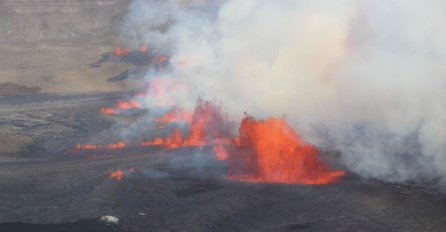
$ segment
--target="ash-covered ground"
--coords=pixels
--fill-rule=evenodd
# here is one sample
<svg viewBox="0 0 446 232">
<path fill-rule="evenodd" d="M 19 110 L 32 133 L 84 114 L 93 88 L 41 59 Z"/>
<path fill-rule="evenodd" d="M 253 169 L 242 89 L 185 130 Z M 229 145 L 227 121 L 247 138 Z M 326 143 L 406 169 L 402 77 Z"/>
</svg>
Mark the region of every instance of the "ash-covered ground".
<svg viewBox="0 0 446 232">
<path fill-rule="evenodd" d="M 431 183 L 389 183 L 362 179 L 351 173 L 337 183 L 326 185 L 294 185 L 247 183 L 225 179 L 226 165 L 214 158 L 207 149 L 184 148 L 169 150 L 156 147 L 146 148 L 128 148 L 117 150 L 75 151 L 75 144 L 101 140 L 110 142 L 113 135 L 110 129 L 116 122 L 125 123 L 151 112 L 138 112 L 128 115 L 109 116 L 100 113 L 100 108 L 113 106 L 116 101 L 137 92 L 141 84 L 138 78 L 125 78 L 125 73 L 137 67 L 135 63 L 117 59 L 94 65 L 116 46 L 112 36 L 114 19 L 119 18 L 127 8 L 123 1 L 68 1 L 64 5 L 58 1 L 4 1 L 0 3 L 1 10 L 16 9 L 8 13 L 35 19 L 52 21 L 40 25 L 51 33 L 14 30 L 2 35 L 1 39 L 7 41 L 0 46 L 0 210 L 0 231 L 239 231 L 433 231 L 446 231 L 446 189 Z M 71 26 L 72 32 L 56 33 L 62 26 L 55 20 L 65 16 L 64 11 L 71 12 L 84 8 L 101 14 L 93 14 L 97 19 L 79 18 L 73 13 L 70 22 L 99 21 L 98 29 L 81 23 Z M 99 227 L 96 219 L 104 215 L 113 215 L 121 219 L 118 227 Z M 5 19 L 0 26 L 6 28 L 23 22 L 15 22 L 13 16 L 2 15 Z M 124 170 L 122 181 L 117 181 L 109 175 L 116 170 Z M 45 4 L 55 4 L 59 7 L 49 8 Z M 99 3 L 108 3 L 101 9 Z"/>
</svg>

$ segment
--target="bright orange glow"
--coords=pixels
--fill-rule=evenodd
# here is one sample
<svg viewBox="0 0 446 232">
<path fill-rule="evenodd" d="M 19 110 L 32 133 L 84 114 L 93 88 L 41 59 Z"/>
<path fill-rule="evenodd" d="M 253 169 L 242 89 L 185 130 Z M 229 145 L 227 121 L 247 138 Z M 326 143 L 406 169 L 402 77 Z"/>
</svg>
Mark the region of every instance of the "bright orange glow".
<svg viewBox="0 0 446 232">
<path fill-rule="evenodd" d="M 164 139 L 162 138 L 157 138 L 152 141 L 145 142 L 139 145 L 142 146 L 163 145 L 169 148 L 175 148 L 183 146 L 200 146 L 220 144 L 228 144 L 230 140 L 229 137 L 229 132 L 225 116 L 221 113 L 221 109 L 211 103 L 200 98 L 197 103 L 197 105 L 192 115 L 191 124 L 189 131 L 189 136 L 184 140 L 180 129 L 176 129 L 171 135 Z"/>
<path fill-rule="evenodd" d="M 115 179 L 115 180 L 119 182 L 120 181 L 122 180 L 123 176 L 123 172 L 122 170 L 118 170 L 116 171 L 111 173 L 110 176 L 110 177 Z"/>
<path fill-rule="evenodd" d="M 229 156 L 229 154 L 225 147 L 222 146 L 224 145 L 216 145 L 218 146 L 214 146 L 213 150 L 217 159 L 222 161 L 224 160 L 228 160 Z"/>
<path fill-rule="evenodd" d="M 225 115 L 222 115 L 221 108 L 215 105 L 208 101 L 199 98 L 195 109 L 193 115 L 189 136 L 183 145 L 192 146 L 202 146 L 208 144 L 214 144 L 227 143 L 229 136 L 229 128 L 227 124 Z"/>
<path fill-rule="evenodd" d="M 130 109 L 141 108 L 142 106 L 139 102 L 133 99 L 132 99 L 129 101 L 118 100 L 115 107 L 113 108 L 103 108 L 101 109 L 101 113 L 111 115 L 118 115 L 120 112 L 120 110 L 128 110 Z"/>
<path fill-rule="evenodd" d="M 102 108 L 101 111 L 102 114 L 112 115 L 116 115 L 119 114 L 118 110 L 117 110 L 113 108 Z"/>
<path fill-rule="evenodd" d="M 168 138 L 166 138 L 164 145 L 170 148 L 175 148 L 179 147 L 183 145 L 182 134 L 181 136 L 181 131 L 180 129 L 176 129 Z"/>
<path fill-rule="evenodd" d="M 167 123 L 182 122 L 191 123 L 192 119 L 192 113 L 189 112 L 181 109 L 172 109 L 163 116 L 155 120 L 157 122 L 163 123 Z"/>
<path fill-rule="evenodd" d="M 164 140 L 161 138 L 155 138 L 155 139 L 151 141 L 147 141 L 140 144 L 139 146 L 147 147 L 148 146 L 164 145 Z"/>
<path fill-rule="evenodd" d="M 116 107 L 116 108 L 121 109 L 128 109 L 141 108 L 141 104 L 140 103 L 133 99 L 131 99 L 131 100 L 127 102 L 122 100 L 118 100 Z"/>
<path fill-rule="evenodd" d="M 92 144 L 88 144 L 84 145 L 77 144 L 76 147 L 76 149 L 79 149 L 92 150 L 100 148 L 100 146 Z"/>
<path fill-rule="evenodd" d="M 147 45 L 143 45 L 139 48 L 139 52 L 144 53 L 148 52 L 149 50 L 149 46 Z"/>
<path fill-rule="evenodd" d="M 114 53 L 115 56 L 124 56 L 129 55 L 132 51 L 132 50 L 128 48 L 124 48 L 119 47 L 115 48 Z"/>
<path fill-rule="evenodd" d="M 126 147 L 126 144 L 124 142 L 120 141 L 116 142 L 118 143 L 112 144 L 107 145 L 107 148 L 110 149 L 121 149 Z"/>
<path fill-rule="evenodd" d="M 284 119 L 276 118 L 270 118 L 266 121 L 260 120 L 258 121 L 251 117 L 246 117 L 242 122 L 240 128 L 240 145 L 233 148 L 229 153 L 230 168 L 228 178 L 247 181 L 256 182 L 291 183 L 306 184 L 325 184 L 332 183 L 345 174 L 343 171 L 332 171 L 329 166 L 321 162 L 317 156 L 317 149 L 303 141 L 293 129 L 289 127 Z"/>
</svg>

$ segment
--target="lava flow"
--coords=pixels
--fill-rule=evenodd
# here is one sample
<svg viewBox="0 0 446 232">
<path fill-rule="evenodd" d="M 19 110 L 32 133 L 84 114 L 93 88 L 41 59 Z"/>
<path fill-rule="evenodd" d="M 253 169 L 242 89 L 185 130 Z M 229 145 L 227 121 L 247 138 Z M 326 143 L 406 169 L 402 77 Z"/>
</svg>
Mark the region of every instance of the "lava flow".
<svg viewBox="0 0 446 232">
<path fill-rule="evenodd" d="M 129 48 L 118 47 L 117 46 L 113 52 L 113 54 L 116 56 L 127 56 L 134 52 L 133 50 Z M 149 50 L 149 46 L 147 45 L 142 45 L 138 50 L 138 52 L 143 53 L 147 53 Z"/>
<path fill-rule="evenodd" d="M 132 51 L 131 49 L 118 47 L 116 48 L 115 49 L 113 53 L 116 56 L 124 56 L 129 55 Z"/>
<path fill-rule="evenodd" d="M 115 179 L 117 181 L 121 181 L 123 176 L 123 172 L 122 170 L 118 170 L 116 171 L 111 173 L 110 176 L 110 177 Z"/>
<path fill-rule="evenodd" d="M 167 124 L 168 123 L 177 123 L 181 122 L 190 123 L 192 122 L 192 113 L 189 112 L 185 110 L 179 109 L 173 109 L 169 111 L 162 117 L 156 119 L 155 121 L 161 123 Z"/>
<path fill-rule="evenodd" d="M 88 144 L 84 145 L 78 144 L 76 145 L 76 149 L 81 150 L 92 150 L 103 149 L 114 150 L 121 149 L 126 147 L 126 144 L 122 141 L 118 141 L 118 142 L 104 146 L 92 144 Z"/>
<path fill-rule="evenodd" d="M 125 110 L 133 109 L 137 108 L 141 108 L 141 104 L 137 101 L 133 99 L 132 99 L 129 101 L 118 100 L 115 107 L 111 108 L 103 108 L 101 109 L 101 113 L 111 115 L 116 115 L 120 113 L 120 111 Z"/>
<path fill-rule="evenodd" d="M 226 117 L 221 112 L 221 108 L 209 102 L 199 98 L 195 109 L 191 117 L 191 122 L 189 130 L 189 136 L 184 139 L 179 128 L 174 130 L 172 134 L 166 138 L 157 137 L 153 140 L 142 143 L 141 146 L 163 145 L 170 148 L 175 148 L 185 146 L 202 146 L 228 143 L 229 139 L 229 128 L 226 121 Z"/>
<path fill-rule="evenodd" d="M 247 116 L 242 122 L 239 130 L 240 136 L 238 143 L 230 147 L 227 155 L 229 163 L 229 169 L 228 178 L 233 179 L 255 182 L 288 183 L 297 184 L 325 184 L 332 183 L 345 174 L 343 171 L 332 171 L 329 166 L 320 161 L 317 156 L 317 148 L 305 143 L 293 129 L 289 127 L 284 119 L 278 118 L 270 118 L 266 121 L 260 120 L 256 120 L 252 117 Z M 219 149 L 220 155 L 218 156 L 223 156 L 222 151 Z"/>
<path fill-rule="evenodd" d="M 190 112 L 177 106 L 173 93 L 189 91 L 189 85 L 171 77 L 161 76 L 163 77 L 151 77 L 144 91 L 128 101 L 119 100 L 115 107 L 100 109 L 103 114 L 117 115 L 123 111 L 142 107 L 141 101 L 143 98 L 145 107 L 158 107 L 165 110 L 168 106 L 171 110 L 160 117 L 155 118 L 153 122 L 157 124 L 158 131 L 165 128 L 172 128 L 172 126 L 165 127 L 165 124 L 173 123 L 174 128 L 169 135 L 157 137 L 143 143 L 128 145 L 121 141 L 116 143 L 102 146 L 93 144 L 77 145 L 77 149 L 89 150 L 100 149 L 104 150 L 121 149 L 133 146 L 143 147 L 158 146 L 167 149 L 173 149 L 181 147 L 210 147 L 215 154 L 216 159 L 228 165 L 227 177 L 230 179 L 253 182 L 283 183 L 294 184 L 324 184 L 333 183 L 346 173 L 342 171 L 334 171 L 317 157 L 318 150 L 313 146 L 305 143 L 300 137 L 287 123 L 283 118 L 270 118 L 266 120 L 257 120 L 247 115 L 242 121 L 239 130 L 239 137 L 232 136 L 230 123 L 220 106 L 199 98 L 194 111 Z M 159 70 L 168 62 L 168 58 L 161 55 L 150 60 L 151 65 L 160 65 Z M 131 49 L 117 48 L 114 53 L 117 56 L 126 56 L 134 53 Z M 122 180 L 122 171 L 117 171 L 111 175 L 118 180 Z M 143 53 L 148 52 L 148 46 L 143 46 L 137 51 Z"/>
<path fill-rule="evenodd" d="M 243 119 L 240 125 L 238 139 L 230 135 L 230 128 L 227 118 L 222 112 L 220 107 L 199 97 L 193 115 L 182 110 L 175 109 L 170 111 L 162 117 L 154 121 L 160 123 L 171 123 L 181 119 L 190 122 L 188 132 L 184 135 L 180 128 L 174 129 L 168 137 L 159 137 L 137 145 L 141 147 L 160 146 L 171 149 L 187 146 L 212 146 L 217 160 L 228 162 L 228 172 L 227 177 L 231 179 L 252 182 L 285 183 L 292 184 L 324 184 L 333 183 L 346 173 L 342 171 L 334 171 L 317 157 L 318 150 L 313 146 L 305 143 L 283 118 L 270 118 L 266 121 L 247 116 Z M 77 148 L 86 150 L 99 148 L 112 149 L 121 149 L 127 147 L 122 141 L 102 147 L 98 145 L 77 145 Z"/>
</svg>

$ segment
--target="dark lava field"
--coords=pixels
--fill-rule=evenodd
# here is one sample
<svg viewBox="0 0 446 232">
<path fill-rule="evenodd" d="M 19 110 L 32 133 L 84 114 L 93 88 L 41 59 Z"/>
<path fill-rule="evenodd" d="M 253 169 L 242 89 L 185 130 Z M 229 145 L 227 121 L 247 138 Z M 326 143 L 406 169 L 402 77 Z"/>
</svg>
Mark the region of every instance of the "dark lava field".
<svg viewBox="0 0 446 232">
<path fill-rule="evenodd" d="M 375 232 L 379 231 L 400 232 L 446 232 L 446 188 L 432 183 L 389 183 L 368 179 L 349 173 L 334 184 L 322 185 L 304 185 L 251 183 L 226 179 L 227 165 L 209 154 L 211 149 L 186 147 L 167 150 L 161 147 L 128 147 L 118 150 L 76 150 L 76 144 L 115 142 L 113 131 L 151 113 L 146 110 L 136 110 L 124 115 L 105 115 L 100 113 L 101 108 L 113 106 L 117 100 L 126 98 L 138 92 L 141 86 L 141 78 L 126 78 L 126 74 L 139 66 L 130 60 L 114 59 L 92 66 L 116 47 L 118 42 L 114 40 L 115 26 L 126 12 L 130 1 L 112 0 L 91 1 L 73 0 L 60 1 L 0 0 L 0 123 L 0 231 L 286 231 Z M 105 225 L 98 219 L 106 214 L 119 218 L 119 225 Z M 122 181 L 117 181 L 109 175 L 117 170 L 123 170 Z"/>
</svg>

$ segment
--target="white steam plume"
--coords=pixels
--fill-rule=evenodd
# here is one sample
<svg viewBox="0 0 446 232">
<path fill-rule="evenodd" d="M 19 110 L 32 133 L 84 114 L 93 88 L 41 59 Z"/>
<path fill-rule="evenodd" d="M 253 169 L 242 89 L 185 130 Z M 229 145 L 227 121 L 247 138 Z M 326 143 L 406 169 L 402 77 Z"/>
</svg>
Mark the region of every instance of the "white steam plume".
<svg viewBox="0 0 446 232">
<path fill-rule="evenodd" d="M 169 52 L 173 63 L 186 61 L 188 67 L 181 69 L 174 69 L 171 75 L 188 82 L 194 89 L 186 95 L 176 94 L 177 101 L 191 106 L 199 93 L 223 101 L 229 114 L 239 116 L 245 111 L 257 117 L 279 116 L 284 114 L 305 139 L 319 146 L 339 150 L 342 155 L 342 162 L 351 170 L 363 176 L 395 181 L 423 178 L 446 177 L 446 32 L 443 28 L 446 21 L 446 2 L 439 0 L 390 0 L 386 1 L 364 0 L 279 0 L 231 0 L 214 3 L 175 1 L 134 0 L 123 30 L 123 36 L 135 43 L 148 42 Z"/>
</svg>

